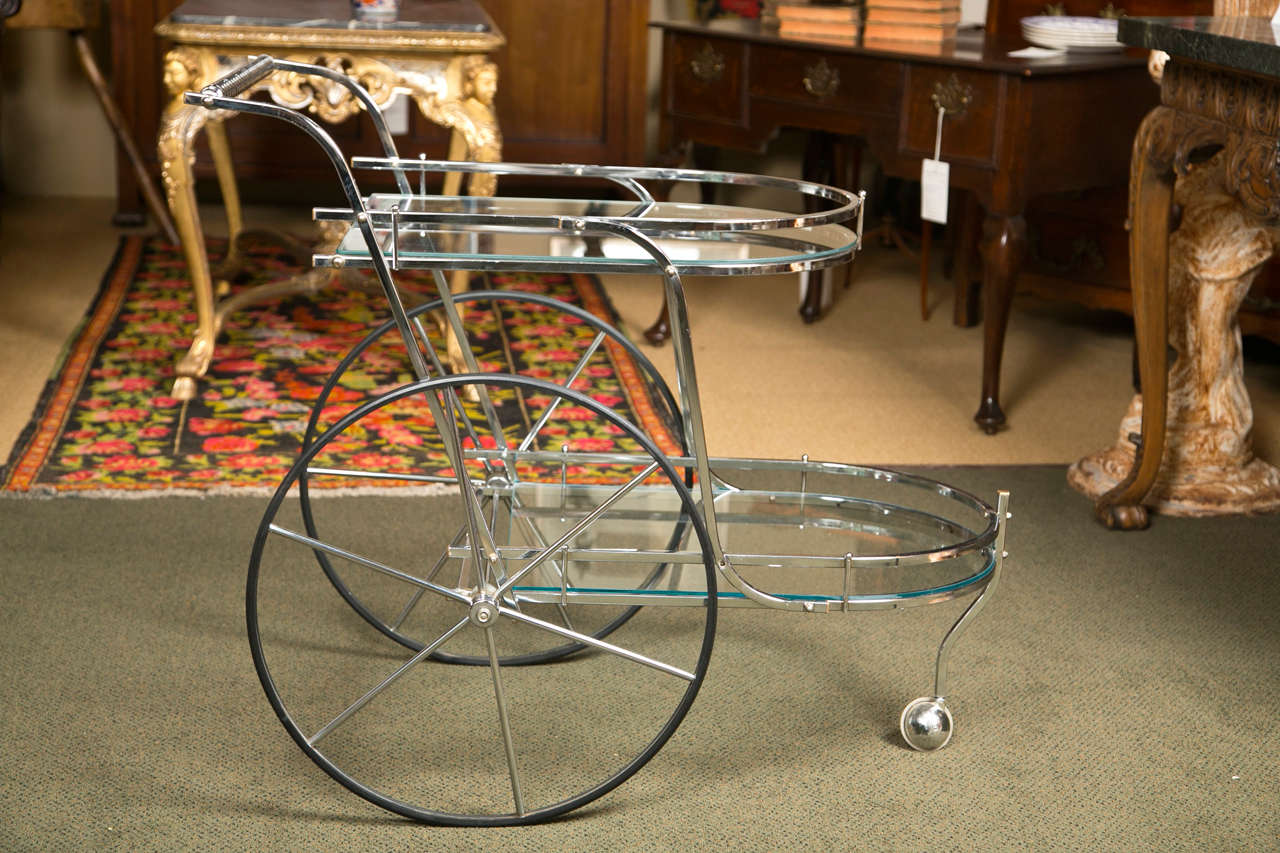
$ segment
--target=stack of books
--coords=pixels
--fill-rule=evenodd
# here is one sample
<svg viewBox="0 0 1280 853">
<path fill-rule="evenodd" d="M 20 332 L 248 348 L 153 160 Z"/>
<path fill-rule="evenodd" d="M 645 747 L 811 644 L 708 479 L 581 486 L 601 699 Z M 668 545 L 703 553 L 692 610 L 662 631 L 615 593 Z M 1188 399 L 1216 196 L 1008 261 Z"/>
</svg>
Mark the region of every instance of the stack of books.
<svg viewBox="0 0 1280 853">
<path fill-rule="evenodd" d="M 866 23 L 863 37 L 866 44 L 873 44 L 882 41 L 938 44 L 955 38 L 961 17 L 960 0 L 866 0 Z"/>
<path fill-rule="evenodd" d="M 854 3 L 823 3 L 779 2 L 776 7 L 779 35 L 783 37 L 851 44 L 855 44 L 858 38 L 861 21 L 860 7 Z"/>
</svg>

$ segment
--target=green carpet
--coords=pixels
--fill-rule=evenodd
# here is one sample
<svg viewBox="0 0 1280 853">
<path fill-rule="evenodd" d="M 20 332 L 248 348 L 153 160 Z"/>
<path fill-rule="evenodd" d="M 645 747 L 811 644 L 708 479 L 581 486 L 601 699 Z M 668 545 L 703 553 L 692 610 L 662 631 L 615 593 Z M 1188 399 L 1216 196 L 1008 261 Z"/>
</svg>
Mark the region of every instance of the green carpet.
<svg viewBox="0 0 1280 853">
<path fill-rule="evenodd" d="M 805 616 L 758 611 L 723 611 L 707 682 L 675 737 L 641 773 L 596 803 L 554 824 L 522 829 L 451 830 L 402 822 L 340 788 L 304 757 L 277 722 L 255 677 L 245 638 L 243 590 L 250 540 L 266 501 L 249 497 L 169 498 L 146 501 L 0 500 L 0 540 L 5 543 L 5 593 L 0 601 L 3 689 L 0 737 L 5 769 L 0 787 L 0 848 L 8 850 L 459 850 L 465 849 L 994 850 L 1274 849 L 1280 826 L 1274 793 L 1280 786 L 1280 635 L 1274 629 L 1280 586 L 1274 572 L 1280 526 L 1266 518 L 1163 519 L 1148 532 L 1118 535 L 1096 525 L 1057 467 L 943 468 L 929 474 L 991 500 L 997 487 L 1013 492 L 1005 580 L 987 608 L 958 643 L 950 665 L 956 738 L 940 753 L 914 754 L 897 741 L 896 717 L 904 702 L 930 690 L 933 651 L 963 602 L 898 612 Z M 375 526 L 403 497 L 327 497 L 353 523 Z M 464 774 L 474 745 L 459 741 L 450 764 Z M 600 683 L 581 699 L 608 702 L 611 685 Z M 424 524 L 431 527 L 433 505 L 422 503 Z"/>
</svg>

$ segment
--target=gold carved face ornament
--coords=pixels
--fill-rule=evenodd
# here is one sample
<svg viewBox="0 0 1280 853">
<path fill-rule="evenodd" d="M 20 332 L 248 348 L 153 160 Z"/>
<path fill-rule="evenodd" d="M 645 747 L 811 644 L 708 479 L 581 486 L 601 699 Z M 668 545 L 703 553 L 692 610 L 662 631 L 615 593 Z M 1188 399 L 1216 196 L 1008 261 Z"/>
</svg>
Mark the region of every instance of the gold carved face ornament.
<svg viewBox="0 0 1280 853">
<path fill-rule="evenodd" d="M 464 81 L 463 93 L 464 97 L 471 98 L 486 106 L 492 106 L 496 94 L 498 70 L 496 64 L 477 57 L 464 65 Z"/>
</svg>

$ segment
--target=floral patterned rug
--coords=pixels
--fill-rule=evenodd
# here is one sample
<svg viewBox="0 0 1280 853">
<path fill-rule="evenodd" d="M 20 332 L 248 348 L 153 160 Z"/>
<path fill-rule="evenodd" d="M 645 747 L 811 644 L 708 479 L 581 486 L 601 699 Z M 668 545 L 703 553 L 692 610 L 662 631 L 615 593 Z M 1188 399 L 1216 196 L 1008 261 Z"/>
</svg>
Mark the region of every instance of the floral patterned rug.
<svg viewBox="0 0 1280 853">
<path fill-rule="evenodd" d="M 187 350 L 195 315 L 181 252 L 156 238 L 124 237 L 93 306 L 67 348 L 32 419 L 0 474 L 0 488 L 9 493 L 126 496 L 184 493 L 266 492 L 274 489 L 299 452 L 312 406 L 341 358 L 389 313 L 379 293 L 343 287 L 250 306 L 227 317 L 212 365 L 194 400 L 183 402 L 170 395 L 176 357 Z M 467 306 L 466 322 L 479 330 L 472 347 L 484 371 L 511 372 L 563 382 L 595 332 L 574 317 L 534 305 Z M 344 432 L 315 463 L 343 469 L 443 474 L 448 466 L 425 402 L 409 397 Z M 599 348 L 573 386 L 643 428 L 667 454 L 678 450 L 669 415 L 634 357 L 611 340 Z M 366 351 L 342 376 L 323 405 L 322 426 L 411 377 L 400 340 L 393 332 Z M 471 286 L 543 294 L 579 306 L 612 324 L 616 318 L 598 279 L 586 275 L 476 274 Z M 585 451 L 628 450 L 617 428 L 582 408 L 561 403 L 538 434 L 542 445 Z M 249 246 L 250 272 L 237 289 L 280 279 L 302 272 L 280 249 Z M 494 400 L 504 429 L 523 434 L 548 401 L 534 394 L 513 391 Z M 400 277 L 403 289 L 434 294 L 429 275 Z M 369 483 L 330 476 L 312 487 L 354 490 Z M 378 489 L 410 486 L 404 481 L 383 481 Z M 210 239 L 210 253 L 215 255 L 225 247 Z M 466 440 L 493 444 L 491 434 Z"/>
</svg>

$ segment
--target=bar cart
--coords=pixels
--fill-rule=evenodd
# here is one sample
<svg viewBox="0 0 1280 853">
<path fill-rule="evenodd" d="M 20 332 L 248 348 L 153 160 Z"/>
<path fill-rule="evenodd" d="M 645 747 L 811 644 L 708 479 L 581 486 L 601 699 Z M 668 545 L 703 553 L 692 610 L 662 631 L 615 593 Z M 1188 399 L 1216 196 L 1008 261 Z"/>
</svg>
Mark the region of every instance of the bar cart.
<svg viewBox="0 0 1280 853">
<path fill-rule="evenodd" d="M 804 181 L 685 169 L 477 163 L 400 158 L 368 95 L 339 71 L 261 56 L 185 100 L 208 108 L 258 113 L 293 123 L 325 149 L 334 164 L 348 205 L 314 210 L 317 219 L 352 223 L 338 246 L 313 258 L 318 267 L 372 270 L 392 316 L 340 361 L 315 400 L 299 456 L 270 500 L 253 542 L 245 609 L 254 663 L 271 706 L 302 751 L 343 786 L 381 807 L 423 822 L 459 825 L 530 824 L 569 812 L 616 788 L 654 756 L 679 727 L 706 676 L 720 608 L 766 608 L 809 614 L 902 608 L 976 596 L 939 644 L 933 691 L 905 706 L 898 725 L 908 746 L 925 751 L 947 745 L 954 725 L 946 700 L 948 652 L 994 589 L 1003 563 L 1008 494 L 1000 491 L 996 505 L 921 476 L 844 463 L 708 457 L 682 281 L 688 275 L 745 275 L 812 270 L 846 262 L 861 245 L 863 195 Z M 669 306 L 678 382 L 674 393 L 624 334 L 592 314 L 538 294 L 507 290 L 450 292 L 445 271 L 660 274 Z M 350 88 L 373 118 L 387 156 L 347 160 L 321 126 L 292 110 L 241 97 L 273 69 L 324 76 Z M 555 377 L 493 370 L 485 355 L 496 345 L 485 323 L 513 309 L 552 330 L 572 329 L 573 365 Z M 579 388 L 605 350 L 629 352 L 679 439 L 677 448 Z M 612 184 L 624 198 L 493 198 L 432 195 L 425 180 L 447 172 L 515 174 Z M 374 453 L 337 467 L 331 459 L 353 436 L 393 427 L 403 417 L 431 425 L 439 466 L 409 468 Z M 798 215 L 738 206 L 657 201 L 646 184 L 676 181 L 768 189 L 823 209 Z M 377 496 L 379 522 L 356 526 L 321 490 L 326 481 L 408 485 L 431 499 Z M 398 358 L 406 364 L 405 379 L 348 412 L 334 405 L 368 358 Z M 394 276 L 401 270 L 431 270 L 438 296 L 410 308 Z M 352 169 L 395 185 L 390 191 L 361 195 Z M 565 425 L 588 421 L 596 438 L 578 439 Z"/>
</svg>

